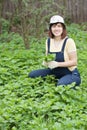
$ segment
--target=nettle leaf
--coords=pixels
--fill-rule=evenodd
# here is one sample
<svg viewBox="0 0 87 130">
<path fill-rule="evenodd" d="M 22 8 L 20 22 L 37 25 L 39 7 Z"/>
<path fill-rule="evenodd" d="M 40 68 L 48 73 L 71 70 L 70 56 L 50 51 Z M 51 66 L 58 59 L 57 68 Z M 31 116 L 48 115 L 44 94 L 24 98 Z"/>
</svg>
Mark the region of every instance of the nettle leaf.
<svg viewBox="0 0 87 130">
<path fill-rule="evenodd" d="M 52 110 L 62 110 L 63 109 L 65 104 L 60 102 L 55 102 L 53 106 L 52 104 Z"/>
<path fill-rule="evenodd" d="M 48 62 L 51 61 L 55 60 L 55 54 L 49 54 L 46 56 L 44 56 L 43 60 Z"/>
</svg>

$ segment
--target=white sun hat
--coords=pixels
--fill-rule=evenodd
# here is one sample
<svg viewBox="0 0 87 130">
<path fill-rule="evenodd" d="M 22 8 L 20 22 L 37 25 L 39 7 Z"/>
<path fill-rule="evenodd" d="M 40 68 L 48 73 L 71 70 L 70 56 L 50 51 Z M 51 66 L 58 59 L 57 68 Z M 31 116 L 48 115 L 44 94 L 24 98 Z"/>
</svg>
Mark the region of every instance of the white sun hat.
<svg viewBox="0 0 87 130">
<path fill-rule="evenodd" d="M 63 17 L 62 17 L 58 15 L 55 15 L 51 17 L 50 20 L 50 24 L 57 23 L 57 22 L 62 23 L 64 24 L 64 20 Z"/>
</svg>

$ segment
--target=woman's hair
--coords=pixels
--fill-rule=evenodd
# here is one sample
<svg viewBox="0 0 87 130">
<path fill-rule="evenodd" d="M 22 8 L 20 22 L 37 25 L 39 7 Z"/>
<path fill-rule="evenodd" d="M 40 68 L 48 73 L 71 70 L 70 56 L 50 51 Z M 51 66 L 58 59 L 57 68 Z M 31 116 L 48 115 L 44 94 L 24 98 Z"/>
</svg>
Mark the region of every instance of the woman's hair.
<svg viewBox="0 0 87 130">
<path fill-rule="evenodd" d="M 67 35 L 66 27 L 62 22 L 61 24 L 63 28 L 63 32 L 61 36 L 61 39 L 65 38 Z M 50 38 L 54 38 L 55 37 L 52 32 L 51 29 L 52 25 L 57 24 L 59 23 L 53 23 L 55 24 L 50 24 L 49 29 L 49 33 L 48 34 Z"/>
</svg>

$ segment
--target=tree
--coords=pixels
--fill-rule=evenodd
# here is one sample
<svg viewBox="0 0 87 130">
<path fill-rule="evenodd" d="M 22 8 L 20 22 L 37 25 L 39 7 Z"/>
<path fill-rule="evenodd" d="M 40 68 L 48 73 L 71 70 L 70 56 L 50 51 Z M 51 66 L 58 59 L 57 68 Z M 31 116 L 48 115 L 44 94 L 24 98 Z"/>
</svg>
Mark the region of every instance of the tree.
<svg viewBox="0 0 87 130">
<path fill-rule="evenodd" d="M 43 36 L 44 30 L 45 30 L 49 27 L 47 27 L 48 23 L 48 20 L 50 16 L 56 13 L 58 13 L 57 7 L 60 5 L 56 5 L 55 2 L 49 1 L 51 2 L 47 2 L 46 0 L 45 1 L 41 0 L 40 1 L 32 0 L 33 1 L 29 0 L 18 0 L 16 4 L 17 4 L 17 10 L 18 8 L 17 12 L 18 11 L 16 15 L 17 17 L 18 15 L 18 19 L 19 17 L 21 22 L 19 27 L 21 31 L 21 36 L 22 34 L 24 41 L 26 50 L 27 49 L 29 49 L 29 44 L 30 36 L 32 36 L 36 38 L 39 38 Z M 51 7 L 53 6 L 54 8 Z"/>
<path fill-rule="evenodd" d="M 9 0 L 13 6 L 10 7 L 14 7 L 12 9 L 12 13 L 10 8 L 10 11 L 7 11 L 9 15 L 7 15 L 8 17 L 9 23 L 10 21 L 10 26 L 12 30 L 16 27 L 17 31 L 22 35 L 24 42 L 25 48 L 28 49 L 30 48 L 30 44 L 29 43 L 32 36 L 36 38 L 37 38 L 41 39 L 39 38 L 43 37 L 45 29 L 46 30 L 48 30 L 48 26 L 49 18 L 54 14 L 58 14 L 58 8 L 61 8 L 59 4 L 55 4 L 57 3 L 53 0 L 48 0 L 50 1 L 44 0 L 45 1 L 41 0 L 37 0 L 39 1 L 33 0 Z M 9 1 L 4 0 L 4 2 L 6 1 L 8 4 L 8 2 Z"/>
</svg>

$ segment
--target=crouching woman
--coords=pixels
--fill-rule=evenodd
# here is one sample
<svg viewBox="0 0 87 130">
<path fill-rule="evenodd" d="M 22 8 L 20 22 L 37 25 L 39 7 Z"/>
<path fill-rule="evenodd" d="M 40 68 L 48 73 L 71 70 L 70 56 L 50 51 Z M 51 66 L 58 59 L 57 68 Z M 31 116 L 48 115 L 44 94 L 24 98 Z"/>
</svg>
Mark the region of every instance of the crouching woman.
<svg viewBox="0 0 87 130">
<path fill-rule="evenodd" d="M 46 40 L 46 55 L 53 54 L 55 54 L 55 56 L 54 60 L 48 62 L 44 61 L 42 64 L 48 68 L 35 70 L 31 71 L 28 76 L 32 78 L 39 77 L 39 76 L 44 77 L 48 75 L 53 75 L 58 79 L 57 86 L 62 85 L 66 85 L 70 84 L 74 82 L 76 87 L 77 86 L 80 85 L 81 81 L 80 75 L 77 68 L 77 52 L 75 43 L 73 39 L 72 38 L 68 38 L 66 29 L 66 25 L 65 25 L 63 17 L 62 17 L 58 15 L 55 15 L 51 17 L 49 27 L 49 36 L 50 38 Z"/>
</svg>

